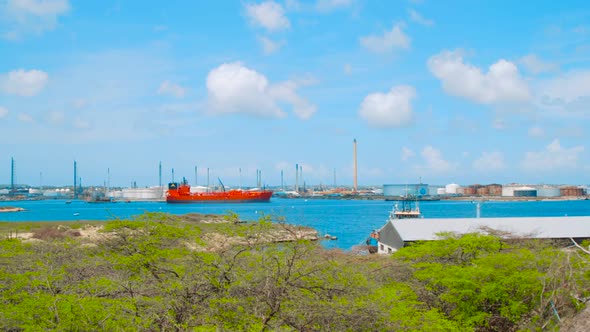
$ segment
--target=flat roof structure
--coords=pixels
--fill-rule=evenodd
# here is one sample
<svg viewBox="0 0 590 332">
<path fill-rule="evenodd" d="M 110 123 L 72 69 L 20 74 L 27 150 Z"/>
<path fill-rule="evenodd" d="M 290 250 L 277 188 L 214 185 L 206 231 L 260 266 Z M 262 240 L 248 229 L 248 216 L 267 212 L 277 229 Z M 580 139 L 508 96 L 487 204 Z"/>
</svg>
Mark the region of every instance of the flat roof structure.
<svg viewBox="0 0 590 332">
<path fill-rule="evenodd" d="M 396 250 L 401 248 L 408 242 L 434 240 L 440 239 L 438 233 L 451 232 L 456 234 L 479 233 L 489 233 L 494 231 L 512 238 L 558 239 L 569 238 L 590 238 L 590 216 L 573 216 L 569 217 L 524 217 L 502 218 L 444 218 L 422 219 L 391 219 L 379 231 L 379 242 L 387 245 Z"/>
</svg>

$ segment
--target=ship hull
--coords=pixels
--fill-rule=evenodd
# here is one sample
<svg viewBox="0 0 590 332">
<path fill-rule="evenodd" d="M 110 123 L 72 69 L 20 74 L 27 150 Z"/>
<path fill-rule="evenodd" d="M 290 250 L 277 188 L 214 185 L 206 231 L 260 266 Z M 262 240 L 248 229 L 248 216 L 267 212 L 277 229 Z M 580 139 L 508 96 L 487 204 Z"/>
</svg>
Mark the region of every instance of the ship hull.
<svg viewBox="0 0 590 332">
<path fill-rule="evenodd" d="M 265 202 L 269 202 L 272 195 L 272 191 L 248 191 L 234 190 L 227 192 L 192 193 L 188 192 L 181 192 L 169 190 L 166 199 L 167 203 L 180 204 L 203 203 L 246 203 Z"/>
</svg>

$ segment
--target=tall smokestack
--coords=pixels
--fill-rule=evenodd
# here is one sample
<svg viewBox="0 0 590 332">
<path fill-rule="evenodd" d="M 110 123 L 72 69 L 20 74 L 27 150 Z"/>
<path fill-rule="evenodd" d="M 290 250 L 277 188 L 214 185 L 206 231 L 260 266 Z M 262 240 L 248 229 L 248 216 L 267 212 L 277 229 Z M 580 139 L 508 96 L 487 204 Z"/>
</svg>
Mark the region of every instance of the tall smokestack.
<svg viewBox="0 0 590 332">
<path fill-rule="evenodd" d="M 295 187 L 295 191 L 298 192 L 299 192 L 298 188 L 299 178 L 299 166 L 300 165 L 296 164 L 296 174 Z"/>
<path fill-rule="evenodd" d="M 337 184 L 336 179 L 336 168 L 334 168 L 333 175 L 333 186 L 336 187 L 336 182 Z"/>
<path fill-rule="evenodd" d="M 196 165 L 195 167 L 195 171 L 194 169 L 195 175 L 195 186 L 199 185 L 198 184 L 198 170 Z"/>
<path fill-rule="evenodd" d="M 162 164 L 160 160 L 159 165 L 159 186 L 162 187 Z"/>
<path fill-rule="evenodd" d="M 354 175 L 353 176 L 353 188 L 354 192 L 357 192 L 358 191 L 357 172 L 357 141 L 355 138 L 353 141 L 353 159 L 354 163 L 353 170 Z"/>
<path fill-rule="evenodd" d="M 14 158 L 11 158 L 11 190 L 10 195 L 13 195 L 15 191 L 15 167 Z"/>
<path fill-rule="evenodd" d="M 300 178 L 303 183 L 303 193 L 307 192 L 306 191 L 306 183 L 303 176 L 303 168 L 304 167 L 300 166 Z"/>
<path fill-rule="evenodd" d="M 74 159 L 74 182 L 73 186 L 74 192 L 74 199 L 76 199 L 78 198 L 77 191 L 77 163 Z"/>
</svg>

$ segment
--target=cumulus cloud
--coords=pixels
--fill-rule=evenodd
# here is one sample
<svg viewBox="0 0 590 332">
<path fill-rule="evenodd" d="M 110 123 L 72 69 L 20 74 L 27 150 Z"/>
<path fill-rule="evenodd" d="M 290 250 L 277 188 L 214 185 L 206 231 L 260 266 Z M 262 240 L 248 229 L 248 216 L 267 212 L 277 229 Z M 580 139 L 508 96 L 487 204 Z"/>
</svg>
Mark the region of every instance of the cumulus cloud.
<svg viewBox="0 0 590 332">
<path fill-rule="evenodd" d="M 0 118 L 3 118 L 7 116 L 9 112 L 8 109 L 4 108 L 5 107 L 0 106 Z"/>
<path fill-rule="evenodd" d="M 574 70 L 547 80 L 541 81 L 538 86 L 537 92 L 538 96 L 538 106 L 545 110 L 554 112 L 562 116 L 578 116 L 587 117 L 590 104 L 590 70 Z"/>
<path fill-rule="evenodd" d="M 360 44 L 368 50 L 375 53 L 382 54 L 392 53 L 394 50 L 403 49 L 408 49 L 410 46 L 410 39 L 403 31 L 404 23 L 398 23 L 393 25 L 392 30 L 383 32 L 383 35 L 373 35 L 365 36 L 360 38 Z"/>
<path fill-rule="evenodd" d="M 285 10 L 281 5 L 273 1 L 268 1 L 258 4 L 245 4 L 246 13 L 252 24 L 262 27 L 270 31 L 276 31 L 286 29 L 290 27 L 290 23 L 288 19 L 285 15 Z"/>
<path fill-rule="evenodd" d="M 354 1 L 352 0 L 318 0 L 316 4 L 316 8 L 320 11 L 324 11 L 325 12 L 351 6 L 352 5 Z"/>
<path fill-rule="evenodd" d="M 280 41 L 276 42 L 267 37 L 261 36 L 257 38 L 259 42 L 265 55 L 270 55 L 276 52 L 283 46 L 284 42 L 285 41 Z"/>
<path fill-rule="evenodd" d="M 360 117 L 367 121 L 369 125 L 376 127 L 385 128 L 404 127 L 412 123 L 413 119 L 413 113 L 411 104 L 411 100 L 416 97 L 416 93 L 413 87 L 405 85 L 393 86 L 390 91 L 386 93 L 382 93 L 378 92 L 367 95 L 362 102 L 360 106 L 359 113 Z"/>
<path fill-rule="evenodd" d="M 38 70 L 31 70 L 27 71 L 23 69 L 19 69 L 0 76 L 0 91 L 1 91 L 7 94 L 12 94 L 20 96 L 33 96 L 39 93 L 44 88 L 48 81 L 48 75 L 46 72 Z"/>
<path fill-rule="evenodd" d="M 264 117 L 285 117 L 286 113 L 278 104 L 283 103 L 290 104 L 295 115 L 301 119 L 308 119 L 316 112 L 316 106 L 297 94 L 297 88 L 310 82 L 291 80 L 274 84 L 270 83 L 264 75 L 237 62 L 223 64 L 209 72 L 206 82 L 208 93 L 209 110 L 215 113 L 244 113 Z"/>
<path fill-rule="evenodd" d="M 402 161 L 406 161 L 415 156 L 415 152 L 410 149 L 406 147 L 402 147 L 401 158 Z"/>
<path fill-rule="evenodd" d="M 434 21 L 429 19 L 424 18 L 421 14 L 416 11 L 412 9 L 409 9 L 408 11 L 410 18 L 410 20 L 416 23 L 426 26 L 430 26 L 434 25 Z"/>
<path fill-rule="evenodd" d="M 185 96 L 187 89 L 179 85 L 166 80 L 166 81 L 162 82 L 157 92 L 160 95 L 166 95 L 175 96 L 173 97 L 181 98 Z"/>
<path fill-rule="evenodd" d="M 473 168 L 477 170 L 482 172 L 503 170 L 506 167 L 503 154 L 500 152 L 483 152 L 479 158 L 473 162 Z"/>
<path fill-rule="evenodd" d="M 536 152 L 526 152 L 525 156 L 521 163 L 522 168 L 527 171 L 549 171 L 571 169 L 576 168 L 580 156 L 584 151 L 584 146 L 577 146 L 570 148 L 566 148 L 562 147 L 559 140 L 556 139 L 548 145 L 544 150 Z"/>
<path fill-rule="evenodd" d="M 530 73 L 537 74 L 545 72 L 552 72 L 556 71 L 560 68 L 557 64 L 543 61 L 534 54 L 529 54 L 519 59 L 519 63 L 521 63 Z"/>
<path fill-rule="evenodd" d="M 436 173 L 443 173 L 451 171 L 453 169 L 453 165 L 448 161 L 444 159 L 441 152 L 437 149 L 431 146 L 427 146 L 422 150 L 421 155 L 424 160 L 425 164 L 423 167 L 418 167 L 424 171 L 428 171 Z"/>
<path fill-rule="evenodd" d="M 447 94 L 464 98 L 480 104 L 490 104 L 508 102 L 524 102 L 530 100 L 530 92 L 527 84 L 520 74 L 516 65 L 513 63 L 502 59 L 491 65 L 486 73 L 483 73 L 481 69 L 475 66 L 464 63 L 463 57 L 461 53 L 457 51 L 444 51 L 429 58 L 428 63 L 428 67 L 432 74 L 441 81 L 444 90 Z"/>
<path fill-rule="evenodd" d="M 9 0 L 0 4 L 0 12 L 4 12 L 4 17 L 8 25 L 8 31 L 4 34 L 3 38 L 15 40 L 21 38 L 24 34 L 31 33 L 39 34 L 44 31 L 54 29 L 57 23 L 58 17 L 68 12 L 70 8 L 69 0 Z"/>
</svg>

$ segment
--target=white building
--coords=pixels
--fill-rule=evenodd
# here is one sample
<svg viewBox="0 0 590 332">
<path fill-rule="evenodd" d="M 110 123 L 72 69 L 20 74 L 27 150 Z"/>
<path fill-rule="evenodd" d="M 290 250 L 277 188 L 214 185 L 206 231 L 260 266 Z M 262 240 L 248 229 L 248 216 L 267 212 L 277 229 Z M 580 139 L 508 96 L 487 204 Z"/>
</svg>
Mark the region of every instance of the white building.
<svg viewBox="0 0 590 332">
<path fill-rule="evenodd" d="M 547 239 L 567 239 L 571 238 L 580 239 L 590 238 L 590 216 L 577 216 L 575 217 L 535 217 L 501 218 L 459 218 L 437 219 L 390 219 L 378 232 L 378 253 L 392 253 L 403 247 L 406 243 L 418 241 L 436 240 L 440 239 L 438 233 L 451 232 L 456 234 L 479 233 L 487 233 L 491 230 L 496 230 L 510 238 Z"/>
</svg>

